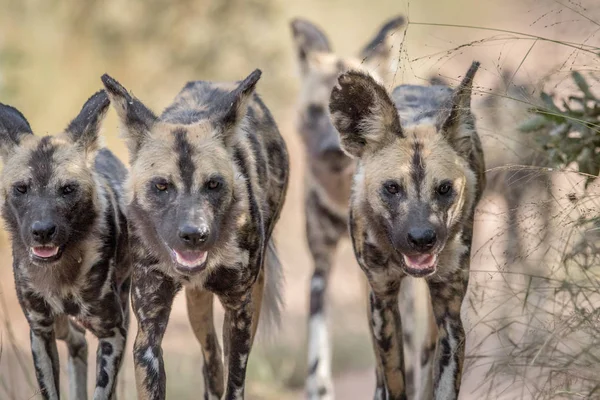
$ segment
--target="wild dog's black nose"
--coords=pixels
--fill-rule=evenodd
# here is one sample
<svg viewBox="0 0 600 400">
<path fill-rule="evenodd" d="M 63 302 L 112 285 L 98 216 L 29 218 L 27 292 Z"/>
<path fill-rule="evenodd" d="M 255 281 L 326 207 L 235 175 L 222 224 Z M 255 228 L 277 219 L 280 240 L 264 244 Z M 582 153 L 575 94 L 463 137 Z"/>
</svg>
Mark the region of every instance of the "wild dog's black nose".
<svg viewBox="0 0 600 400">
<path fill-rule="evenodd" d="M 434 230 L 426 228 L 411 228 L 408 233 L 408 242 L 411 247 L 415 250 L 420 251 L 426 251 L 431 249 L 435 245 L 436 239 L 436 234 Z"/>
<path fill-rule="evenodd" d="M 35 221 L 31 227 L 31 232 L 33 237 L 38 243 L 43 244 L 49 243 L 53 239 L 56 234 L 57 229 L 55 224 L 49 221 Z"/>
<path fill-rule="evenodd" d="M 179 228 L 179 237 L 187 244 L 193 246 L 197 245 L 204 242 L 208 239 L 209 234 L 209 230 L 207 226 L 200 226 L 200 227 L 189 225 L 184 225 Z"/>
</svg>

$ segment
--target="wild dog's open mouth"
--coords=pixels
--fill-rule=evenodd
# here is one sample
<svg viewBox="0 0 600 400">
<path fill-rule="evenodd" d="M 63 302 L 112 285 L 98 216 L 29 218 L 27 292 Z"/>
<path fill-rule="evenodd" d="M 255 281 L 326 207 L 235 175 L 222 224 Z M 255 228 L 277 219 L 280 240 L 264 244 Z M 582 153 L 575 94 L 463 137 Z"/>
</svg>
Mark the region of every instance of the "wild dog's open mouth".
<svg viewBox="0 0 600 400">
<path fill-rule="evenodd" d="M 204 269 L 208 253 L 205 251 L 182 251 L 172 250 L 174 260 L 176 265 L 176 269 L 180 272 L 185 273 L 194 273 L 199 272 Z"/>
<path fill-rule="evenodd" d="M 422 254 L 410 256 L 403 254 L 404 263 L 405 263 L 407 271 L 410 275 L 417 277 L 423 277 L 427 276 L 431 274 L 435 271 L 437 264 L 438 254 Z"/>
<path fill-rule="evenodd" d="M 40 260 L 47 261 L 52 261 L 58 259 L 60 256 L 60 248 L 57 246 L 36 246 L 31 248 L 31 252 L 34 257 Z"/>
</svg>

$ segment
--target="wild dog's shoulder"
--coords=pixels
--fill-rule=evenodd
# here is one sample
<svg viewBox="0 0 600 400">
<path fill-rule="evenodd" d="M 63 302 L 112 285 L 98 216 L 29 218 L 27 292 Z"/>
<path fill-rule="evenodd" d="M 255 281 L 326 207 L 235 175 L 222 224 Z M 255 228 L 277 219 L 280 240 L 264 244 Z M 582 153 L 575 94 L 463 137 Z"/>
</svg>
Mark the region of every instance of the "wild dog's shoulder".
<svg viewBox="0 0 600 400">
<path fill-rule="evenodd" d="M 192 81 L 187 83 L 177 95 L 171 104 L 163 112 L 160 117 L 162 121 L 174 124 L 183 124 L 187 125 L 196 123 L 221 110 L 219 106 L 230 91 L 222 85 L 207 81 Z"/>
<path fill-rule="evenodd" d="M 393 90 L 392 94 L 392 98 L 398 110 L 403 126 L 415 125 L 434 121 L 444 104 L 448 102 L 452 95 L 452 89 L 446 86 L 440 85 L 431 86 L 411 85 L 400 85 Z"/>
<path fill-rule="evenodd" d="M 272 127 L 276 127 L 275 121 L 270 111 L 261 98 L 257 93 L 254 93 L 248 104 L 248 117 L 253 120 L 253 123 L 258 126 L 262 126 L 266 128 L 272 129 Z"/>
<path fill-rule="evenodd" d="M 126 168 L 122 162 L 107 148 L 101 148 L 98 152 L 95 158 L 94 167 L 97 173 L 104 177 L 115 191 L 120 194 L 123 193 L 125 181 L 128 173 Z"/>
<path fill-rule="evenodd" d="M 104 211 L 106 218 L 111 220 L 108 225 L 115 224 L 111 229 L 119 233 L 115 243 L 117 247 L 116 258 L 116 267 L 117 281 L 119 285 L 130 275 L 130 264 L 129 233 L 128 222 L 126 217 L 125 192 L 125 183 L 128 176 L 128 171 L 122 162 L 108 149 L 102 148 L 97 154 L 95 160 L 95 167 L 96 173 L 100 175 L 105 183 L 105 187 L 104 195 L 111 206 L 106 207 Z"/>
<path fill-rule="evenodd" d="M 423 102 L 434 102 L 438 105 L 447 100 L 451 96 L 452 90 L 451 88 L 445 85 L 430 85 L 432 86 L 421 85 L 403 84 L 394 88 L 392 92 L 392 96 L 395 102 L 404 102 L 408 103 Z"/>
<path fill-rule="evenodd" d="M 187 83 L 175 98 L 171 105 L 164 110 L 160 118 L 162 121 L 177 124 L 192 124 L 215 115 L 219 115 L 231 107 L 232 97 L 232 93 L 240 87 L 241 81 L 223 82 L 200 81 L 191 81 Z M 248 112 L 247 116 L 257 124 L 262 125 L 269 126 L 276 125 L 268 109 L 262 101 L 257 93 L 253 92 L 247 101 Z"/>
</svg>

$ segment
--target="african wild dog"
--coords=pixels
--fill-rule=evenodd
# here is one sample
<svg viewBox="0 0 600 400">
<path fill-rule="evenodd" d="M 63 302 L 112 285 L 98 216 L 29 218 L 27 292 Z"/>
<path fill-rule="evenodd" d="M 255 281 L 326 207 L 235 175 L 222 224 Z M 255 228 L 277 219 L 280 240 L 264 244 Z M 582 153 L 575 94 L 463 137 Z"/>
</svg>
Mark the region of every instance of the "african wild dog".
<svg viewBox="0 0 600 400">
<path fill-rule="evenodd" d="M 334 53 L 325 33 L 313 23 L 303 19 L 296 19 L 290 22 L 302 79 L 298 108 L 299 112 L 298 131 L 306 147 L 305 202 L 306 230 L 308 245 L 315 266 L 310 287 L 310 308 L 308 342 L 308 373 L 306 383 L 308 398 L 333 399 L 331 373 L 331 354 L 329 334 L 325 316 L 325 296 L 335 252 L 340 239 L 347 236 L 348 205 L 355 161 L 344 153 L 341 147 L 338 134 L 330 119 L 327 111 L 331 91 L 339 74 L 349 69 L 364 69 L 378 74 L 384 81 L 391 82 L 395 73 L 394 67 L 399 56 L 399 51 L 394 51 L 394 39 L 400 38 L 405 21 L 401 15 L 384 24 L 373 39 L 361 50 L 357 58 L 342 58 Z"/>
<path fill-rule="evenodd" d="M 181 287 L 185 287 L 190 323 L 202 348 L 204 363 L 205 398 L 243 399 L 247 363 L 261 311 L 268 317 L 277 317 L 281 304 L 279 289 L 281 270 L 274 253 L 271 236 L 282 207 L 287 189 L 289 164 L 286 146 L 269 111 L 254 91 L 262 72 L 256 70 L 242 81 L 233 83 L 189 82 L 159 118 L 111 77 L 104 75 L 102 79 L 122 123 L 130 153 L 131 173 L 128 192 L 128 209 L 131 215 L 133 270 L 132 302 L 138 325 L 134 354 L 138 396 L 144 399 L 165 399 L 166 382 L 161 345 L 174 297 Z M 221 351 L 213 323 L 213 295 L 217 296 L 225 308 L 223 339 L 227 383 L 225 387 Z"/>
<path fill-rule="evenodd" d="M 109 106 L 109 99 L 103 90 L 91 97 L 62 134 L 55 136 L 35 136 L 23 115 L 13 107 L 0 104 L 0 150 L 4 166 L 0 179 L 2 191 L 2 214 L 12 238 L 13 264 L 17 296 L 30 327 L 31 346 L 36 374 L 43 398 L 59 400 L 59 362 L 55 339 L 65 340 L 68 348 L 69 399 L 86 399 L 87 365 L 88 353 L 84 327 L 98 337 L 96 384 L 94 399 L 115 399 L 115 387 L 125 345 L 128 325 L 131 264 L 129 257 L 128 230 L 122 199 L 123 184 L 127 174 L 125 167 L 109 150 L 100 146 L 98 134 L 102 120 Z"/>
<path fill-rule="evenodd" d="M 426 278 L 439 334 L 434 362 L 434 399 L 454 399 L 458 396 L 463 364 L 465 335 L 460 316 L 461 304 L 466 292 L 468 282 L 474 211 L 485 185 L 483 153 L 470 108 L 472 83 L 479 64 L 474 63 L 455 91 L 445 86 L 427 86 L 400 85 L 391 95 L 369 75 L 355 71 L 341 74 L 331 94 L 330 108 L 331 118 L 339 133 L 343 150 L 359 160 L 353 182 L 350 210 L 350 231 L 356 257 L 369 282 L 369 315 L 371 332 L 377 360 L 377 383 L 375 399 L 402 399 L 407 397 L 405 387 L 405 363 L 402 347 L 402 327 L 398 304 L 399 285 L 406 276 Z"/>
<path fill-rule="evenodd" d="M 543 105 L 532 97 L 541 89 L 530 83 L 520 83 L 514 79 L 514 73 L 508 70 L 502 74 L 501 78 L 487 95 L 483 98 L 481 110 L 482 121 L 487 122 L 485 127 L 492 133 L 487 135 L 490 142 L 488 146 L 497 148 L 501 146 L 505 151 L 492 151 L 487 160 L 488 170 L 496 170 L 488 175 L 487 193 L 503 197 L 506 203 L 508 231 L 503 253 L 508 264 L 518 263 L 533 274 L 540 274 L 534 269 L 540 264 L 528 259 L 533 250 L 545 241 L 550 228 L 552 195 L 552 183 L 551 174 L 543 167 L 549 164 L 547 155 L 535 142 L 535 134 L 546 134 L 550 132 L 523 134 L 517 127 L 533 115 L 530 111 L 533 105 Z M 531 209 L 532 216 L 540 221 L 544 230 L 534 240 L 530 235 L 526 241 L 522 235 L 526 232 L 521 223 L 523 211 L 527 211 Z M 537 169 L 517 168 L 502 169 L 509 164 L 515 164 L 541 167 Z M 534 192 L 536 196 L 536 205 L 526 198 Z"/>
</svg>

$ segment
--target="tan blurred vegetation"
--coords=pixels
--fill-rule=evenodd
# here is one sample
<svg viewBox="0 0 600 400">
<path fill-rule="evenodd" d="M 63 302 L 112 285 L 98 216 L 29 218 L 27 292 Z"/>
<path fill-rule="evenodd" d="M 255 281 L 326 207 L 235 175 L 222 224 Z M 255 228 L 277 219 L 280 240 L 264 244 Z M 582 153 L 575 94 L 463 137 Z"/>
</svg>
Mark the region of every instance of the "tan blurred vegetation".
<svg viewBox="0 0 600 400">
<path fill-rule="evenodd" d="M 579 3 L 562 4 L 557 1 L 433 0 L 316 0 L 300 1 L 270 0 L 101 0 L 88 1 L 28 0 L 0 0 L 0 101 L 16 106 L 25 114 L 37 134 L 58 133 L 78 111 L 85 99 L 102 86 L 99 77 L 107 71 L 158 113 L 188 80 L 238 80 L 256 68 L 264 70 L 257 89 L 273 113 L 290 148 L 292 167 L 290 189 L 282 218 L 276 231 L 287 279 L 286 292 L 287 309 L 282 330 L 274 339 L 260 341 L 251 355 L 248 382 L 248 398 L 299 398 L 305 370 L 304 349 L 308 280 L 312 267 L 305 245 L 302 206 L 303 150 L 294 130 L 295 114 L 294 105 L 299 84 L 289 26 L 290 19 L 299 15 L 315 22 L 326 30 L 336 51 L 346 55 L 354 54 L 369 41 L 383 22 L 396 14 L 408 15 L 410 23 L 403 45 L 397 49 L 402 64 L 396 75 L 396 83 L 421 83 L 431 75 L 438 75 L 454 83 L 474 57 L 484 63 L 478 78 L 475 105 L 508 68 L 518 72 L 515 77 L 537 84 L 551 72 L 554 91 L 563 90 L 563 78 L 573 68 L 598 70 L 598 66 L 570 47 L 502 32 L 457 27 L 421 25 L 415 23 L 434 23 L 498 28 L 579 43 L 598 43 L 597 26 L 569 8 L 580 10 Z M 333 326 L 334 368 L 338 398 L 370 398 L 373 390 L 372 351 L 367 334 L 359 272 L 348 242 L 341 246 L 331 283 L 330 314 Z M 493 247 L 505 240 L 506 208 L 501 198 L 492 196 L 482 202 L 472 268 L 485 272 L 473 273 L 473 293 L 468 309 L 481 309 L 483 314 L 467 313 L 474 351 L 484 353 L 482 337 L 490 326 L 478 331 L 478 324 L 488 318 L 493 319 L 506 298 L 523 300 L 504 286 L 506 278 L 499 273 L 515 260 L 498 260 Z M 28 345 L 27 325 L 15 299 L 11 273 L 9 243 L 5 235 L 0 242 L 0 254 L 5 261 L 0 267 L 0 316 L 2 348 L 0 363 L 0 399 L 30 399 L 36 390 Z M 199 348 L 189 328 L 181 296 L 176 301 L 164 343 L 169 398 L 197 398 L 201 392 L 201 358 Z M 486 157 L 501 166 L 523 143 L 508 125 L 499 131 L 480 120 L 480 132 L 486 145 Z M 476 396 L 490 361 L 486 359 L 480 365 L 474 362 L 465 376 L 462 399 Z M 103 132 L 108 146 L 126 161 L 126 151 L 118 136 L 116 117 L 110 112 Z M 123 369 L 121 389 L 127 399 L 134 398 L 132 362 L 129 351 Z M 593 0 L 584 1 L 585 15 L 600 21 L 599 5 Z M 577 177 L 560 177 L 564 190 L 583 190 Z M 544 264 L 543 248 L 529 253 L 534 263 Z M 487 281 L 504 287 L 489 298 L 490 287 L 478 285 Z M 577 210 L 554 221 L 555 226 L 577 218 Z M 537 238 L 535 222 L 521 239 Z M 535 211 L 525 209 L 522 214 L 527 221 L 536 221 Z M 506 124 L 512 124 L 510 109 L 500 109 L 495 112 L 506 115 Z M 94 354 L 90 351 L 90 379 L 94 372 Z M 64 393 L 66 370 L 63 362 L 62 377 Z M 136 332 L 133 323 L 129 347 Z M 97 344 L 88 336 L 91 350 Z M 555 240 L 566 240 L 564 235 L 556 235 Z M 545 252 L 556 257 L 557 249 Z M 65 360 L 63 345 L 60 359 Z"/>
</svg>

